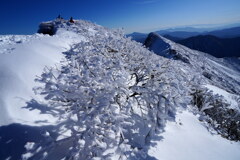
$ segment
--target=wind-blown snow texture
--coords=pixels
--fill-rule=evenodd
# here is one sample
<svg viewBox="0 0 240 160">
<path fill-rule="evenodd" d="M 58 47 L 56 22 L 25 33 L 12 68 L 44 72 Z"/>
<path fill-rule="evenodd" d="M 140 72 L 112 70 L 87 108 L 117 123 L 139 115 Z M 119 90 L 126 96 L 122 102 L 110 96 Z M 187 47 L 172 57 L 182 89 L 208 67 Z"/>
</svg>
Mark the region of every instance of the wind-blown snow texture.
<svg viewBox="0 0 240 160">
<path fill-rule="evenodd" d="M 31 100 L 32 98 L 37 99 L 41 102 L 42 97 L 37 97 L 31 90 L 37 85 L 34 81 L 37 75 L 41 74 L 45 66 L 52 66 L 60 61 L 63 56 L 61 53 L 69 49 L 71 44 L 78 41 L 82 40 L 80 36 L 73 32 L 65 32 L 65 31 L 54 37 L 44 36 L 39 34 L 28 36 L 0 36 L 0 57 L 0 76 L 1 74 L 0 83 L 0 102 L 1 106 L 0 119 L 0 125 L 6 125 L 14 122 L 35 125 L 39 125 L 44 117 L 40 118 L 38 111 L 29 112 L 29 110 L 21 108 L 26 106 L 26 102 Z M 49 121 L 54 118 L 47 117 L 48 122 Z"/>
<path fill-rule="evenodd" d="M 192 151 L 188 158 L 199 156 L 199 150 L 207 154 L 200 157 L 204 159 L 211 157 L 215 159 L 239 159 L 240 142 L 231 142 L 227 139 L 239 141 L 239 100 L 240 86 L 239 65 L 235 61 L 229 64 L 230 60 L 218 59 L 203 53 L 191 50 L 164 38 L 156 34 L 152 34 L 147 44 L 155 53 L 151 52 L 140 44 L 125 37 L 121 31 L 108 29 L 82 20 L 72 23 L 62 20 L 57 20 L 46 23 L 54 26 L 55 35 L 49 36 L 38 34 L 30 36 L 2 36 L 0 47 L 4 49 L 0 56 L 1 74 L 0 100 L 2 111 L 1 125 L 5 125 L 15 122 L 33 125 L 53 124 L 55 129 L 50 132 L 54 132 L 59 136 L 53 136 L 46 131 L 44 140 L 40 143 L 28 142 L 25 146 L 27 151 L 22 155 L 23 159 L 133 159 L 174 159 L 170 154 L 176 153 L 176 159 L 186 159 L 188 152 L 184 152 L 177 147 L 183 147 L 182 142 L 170 138 L 176 135 L 192 134 L 189 140 L 184 141 L 185 145 L 200 148 Z M 231 149 L 222 156 L 218 154 L 224 151 L 225 146 Z M 183 121 L 172 128 L 171 124 L 175 122 Z M 200 123 L 192 113 L 196 114 L 202 122 Z M 190 132 L 196 128 L 200 133 Z M 207 143 L 208 138 L 212 142 L 212 146 Z M 38 95 L 33 95 L 32 88 Z M 181 110 L 188 110 L 182 114 Z M 194 121 L 193 125 L 189 121 Z"/>
</svg>

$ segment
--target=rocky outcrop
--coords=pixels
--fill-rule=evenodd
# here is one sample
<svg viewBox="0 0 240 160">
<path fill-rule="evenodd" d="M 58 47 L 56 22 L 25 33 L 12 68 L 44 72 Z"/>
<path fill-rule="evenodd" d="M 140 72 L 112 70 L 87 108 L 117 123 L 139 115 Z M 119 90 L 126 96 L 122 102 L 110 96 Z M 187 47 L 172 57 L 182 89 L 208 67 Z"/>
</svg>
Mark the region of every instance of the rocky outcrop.
<svg viewBox="0 0 240 160">
<path fill-rule="evenodd" d="M 55 26 L 54 23 L 50 22 L 44 22 L 39 25 L 38 33 L 46 34 L 53 35 L 56 33 L 56 28 L 53 26 Z"/>
</svg>

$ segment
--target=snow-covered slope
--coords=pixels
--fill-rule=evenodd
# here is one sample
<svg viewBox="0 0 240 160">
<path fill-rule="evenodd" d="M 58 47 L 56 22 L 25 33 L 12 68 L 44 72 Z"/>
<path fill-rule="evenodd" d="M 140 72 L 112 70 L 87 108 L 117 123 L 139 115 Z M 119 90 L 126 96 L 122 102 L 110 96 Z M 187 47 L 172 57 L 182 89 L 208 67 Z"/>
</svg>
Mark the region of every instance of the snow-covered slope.
<svg viewBox="0 0 240 160">
<path fill-rule="evenodd" d="M 181 73 L 181 71 L 188 74 L 189 77 L 193 76 L 192 82 L 188 82 L 192 89 L 194 88 L 195 93 L 201 90 L 205 90 L 197 96 L 194 96 L 194 103 L 200 112 L 196 111 L 200 121 L 206 122 L 205 127 L 196 120 L 196 117 L 187 112 L 179 113 L 176 120 L 181 122 L 171 122 L 167 125 L 165 134 L 164 132 L 162 142 L 156 142 L 159 144 L 155 149 L 154 147 L 149 151 L 151 155 L 160 156 L 161 154 L 163 159 L 176 159 L 175 155 L 180 159 L 239 159 L 239 154 L 237 154 L 239 149 L 239 144 L 235 144 L 235 146 L 223 139 L 218 135 L 216 135 L 216 130 L 225 137 L 227 132 L 221 130 L 223 128 L 230 130 L 235 128 L 235 135 L 238 136 L 232 139 L 239 140 L 240 131 L 239 133 L 240 126 L 239 124 L 240 116 L 239 118 L 240 112 L 239 113 L 240 105 L 240 72 L 239 68 L 240 64 L 238 60 L 234 59 L 219 59 L 205 53 L 195 51 L 171 41 L 155 33 L 150 33 L 144 45 L 157 54 L 165 57 L 171 60 L 169 64 Z M 187 150 L 191 154 L 187 154 L 182 151 L 177 150 L 171 146 L 176 146 L 176 148 Z M 166 154 L 169 149 L 174 156 Z M 235 120 L 235 125 L 227 125 L 234 123 Z M 221 127 L 217 126 L 222 123 Z M 215 127 L 215 131 L 211 129 Z M 213 134 L 209 134 L 209 132 L 213 132 Z M 189 108 L 192 110 L 193 106 Z M 218 124 L 216 127 L 214 123 Z M 229 112 L 235 112 L 230 114 Z M 216 98 L 217 100 L 212 100 Z M 216 103 L 218 101 L 221 103 Z M 233 132 L 228 132 L 230 134 Z"/>
<path fill-rule="evenodd" d="M 187 111 L 177 113 L 176 122 L 168 122 L 166 126 L 165 131 L 162 135 L 163 139 L 155 143 L 157 143 L 156 147 L 151 147 L 148 153 L 154 157 L 159 157 L 156 159 L 165 160 L 201 160 L 205 159 L 214 160 L 224 160 L 228 159 L 235 160 L 239 159 L 240 155 L 239 148 L 240 148 L 240 144 L 231 142 L 223 138 L 219 135 L 209 134 L 209 132 L 203 124 L 199 122 L 198 117 Z"/>
<path fill-rule="evenodd" d="M 187 69 L 191 74 L 192 71 L 197 72 L 199 78 L 203 80 L 208 80 L 204 83 L 213 83 L 221 88 L 233 93 L 238 94 L 240 93 L 240 71 L 238 67 L 235 67 L 240 65 L 239 61 L 236 60 L 231 62 L 228 58 L 228 60 L 220 58 L 216 58 L 208 54 L 190 49 L 181 45 L 171 41 L 161 36 L 156 33 L 150 33 L 145 43 L 146 47 L 153 51 L 155 53 L 164 57 L 175 60 L 170 62 L 177 65 L 181 64 L 183 68 Z M 185 64 L 180 62 L 179 61 L 185 62 Z"/>
<path fill-rule="evenodd" d="M 1 36 L 0 46 L 1 50 L 0 59 L 0 103 L 1 107 L 0 118 L 1 125 L 6 125 L 14 122 L 39 126 L 49 124 L 54 126 L 52 131 L 42 131 L 45 138 L 39 145 L 29 141 L 25 146 L 27 152 L 22 155 L 22 159 L 133 159 L 157 159 L 161 160 L 184 159 L 200 159 L 221 160 L 228 158 L 234 160 L 240 158 L 239 152 L 240 146 L 239 142 L 234 142 L 240 140 L 239 113 L 240 75 L 239 64 L 228 60 L 215 58 L 207 54 L 189 49 L 153 33 L 149 37 L 145 45 L 156 53 L 151 52 L 140 44 L 124 37 L 122 32 L 108 29 L 82 20 L 73 23 L 63 20 L 56 20 L 41 24 L 43 28 L 45 24 L 53 26 L 55 35 L 51 36 L 39 34 L 27 36 Z M 33 88 L 39 93 L 34 95 Z M 6 144 L 11 143 L 10 138 Z"/>
<path fill-rule="evenodd" d="M 215 120 L 221 127 L 214 126 L 222 131 L 218 131 L 225 137 L 225 136 L 229 137 L 224 133 L 228 132 L 227 135 L 232 134 L 232 131 L 228 131 L 234 128 L 235 136 L 229 139 L 237 139 L 238 141 L 240 135 L 239 124 L 240 116 L 239 118 L 240 99 L 239 101 L 240 89 L 240 72 L 239 68 L 240 62 L 236 59 L 222 59 L 216 58 L 206 53 L 201 52 L 193 50 L 173 42 L 155 33 L 150 33 L 148 39 L 145 44 L 149 49 L 154 51 L 156 54 L 161 55 L 171 60 L 171 65 L 175 67 L 178 66 L 177 70 L 181 70 L 188 74 L 188 76 L 194 76 L 193 79 L 195 82 L 191 81 L 192 89 L 194 90 L 192 94 L 194 97 L 193 101 L 195 105 L 202 112 L 208 116 L 209 123 L 213 124 Z M 162 45 L 166 48 L 164 50 L 160 49 Z M 222 130 L 222 127 L 226 129 Z"/>
<path fill-rule="evenodd" d="M 53 66 L 59 62 L 64 57 L 62 52 L 69 50 L 73 44 L 84 40 L 84 37 L 82 37 L 73 32 L 69 32 L 65 31 L 63 32 L 59 31 L 59 34 L 53 37 L 46 35 L 37 34 L 33 35 L 22 36 L 9 35 L 0 37 L 0 105 L 1 109 L 0 116 L 0 125 L 7 125 L 11 123 L 21 123 L 34 125 L 49 124 L 54 121 L 54 118 L 41 114 L 40 116 L 39 111 L 33 111 L 29 112 L 29 110 L 22 108 L 27 106 L 26 103 L 31 101 L 31 99 L 37 99 L 42 102 L 42 98 L 34 94 L 33 89 L 37 84 L 34 80 L 35 80 L 36 76 L 41 74 L 45 66 Z M 37 103 L 32 102 L 32 105 L 37 105 Z"/>
</svg>

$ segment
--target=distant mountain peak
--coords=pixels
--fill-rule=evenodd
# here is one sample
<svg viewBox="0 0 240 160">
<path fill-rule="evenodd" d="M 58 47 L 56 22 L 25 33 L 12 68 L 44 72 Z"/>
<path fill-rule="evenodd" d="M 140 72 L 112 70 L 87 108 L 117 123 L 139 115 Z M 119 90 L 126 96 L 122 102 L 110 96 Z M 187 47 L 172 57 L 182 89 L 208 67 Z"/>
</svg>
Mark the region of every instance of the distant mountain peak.
<svg viewBox="0 0 240 160">
<path fill-rule="evenodd" d="M 175 50 L 172 47 L 166 40 L 166 39 L 155 32 L 151 32 L 148 36 L 146 40 L 145 41 L 144 45 L 150 50 L 159 55 L 163 56 L 167 58 L 171 58 L 173 59 L 180 60 L 186 63 L 190 63 L 187 56 L 183 55 L 179 53 Z"/>
</svg>

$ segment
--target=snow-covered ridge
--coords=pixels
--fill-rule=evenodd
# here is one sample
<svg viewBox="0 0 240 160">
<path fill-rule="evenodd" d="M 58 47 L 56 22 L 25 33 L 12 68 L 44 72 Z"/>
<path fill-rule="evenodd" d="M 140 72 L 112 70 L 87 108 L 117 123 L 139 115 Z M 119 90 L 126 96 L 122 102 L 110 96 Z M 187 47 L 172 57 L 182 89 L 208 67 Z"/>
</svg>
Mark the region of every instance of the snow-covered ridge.
<svg viewBox="0 0 240 160">
<path fill-rule="evenodd" d="M 181 150 L 172 146 L 180 140 L 169 140 L 174 134 L 178 135 L 190 134 L 189 130 L 197 129 L 200 133 L 193 132 L 189 141 L 183 143 L 196 146 L 201 145 L 201 149 L 208 155 L 200 157 L 206 159 L 210 156 L 219 160 L 228 157 L 237 160 L 240 156 L 237 152 L 240 143 L 230 142 L 216 134 L 218 133 L 229 139 L 238 140 L 238 115 L 239 102 L 237 98 L 240 92 L 238 79 L 239 71 L 230 64 L 223 60 L 215 58 L 204 53 L 194 51 L 156 35 L 158 39 L 154 45 L 158 49 L 158 41 L 166 46 L 159 53 L 164 52 L 164 57 L 154 54 L 141 45 L 125 37 L 121 31 L 108 29 L 92 23 L 77 19 L 74 23 L 59 19 L 48 22 L 56 29 L 53 36 L 39 34 L 36 38 L 30 36 L 20 43 L 11 43 L 13 50 L 7 54 L 0 54 L 0 75 L 4 75 L 0 79 L 0 98 L 1 106 L 6 111 L 2 113 L 1 123 L 5 125 L 14 122 L 35 125 L 53 124 L 57 136 L 53 136 L 46 131 L 45 138 L 41 144 L 27 143 L 25 147 L 27 151 L 21 158 L 26 159 L 163 159 L 169 160 L 174 158 L 168 154 L 174 153 L 183 159 L 186 159 Z M 217 119 L 212 113 L 219 112 L 228 114 L 229 108 L 228 100 L 223 100 L 230 95 L 232 98 L 231 111 L 230 115 L 237 113 L 235 119 L 223 117 Z M 222 119 L 233 124 L 233 132 L 225 131 L 229 124 L 220 124 Z M 232 149 L 224 156 L 217 155 L 224 151 L 224 145 Z M 227 96 L 216 95 L 216 87 L 221 88 Z M 213 142 L 211 148 L 200 140 L 207 142 L 209 138 Z M 192 140 L 194 136 L 202 137 L 193 142 Z M 158 154 L 158 150 L 163 149 L 165 154 Z M 204 122 L 199 122 L 196 116 L 188 112 L 192 112 Z M 215 91 L 209 91 L 210 86 L 215 87 Z M 192 151 L 196 158 L 198 149 Z M 3 49 L 8 47 L 7 43 L 3 44 Z M 207 130 L 215 130 L 211 135 Z M 33 87 L 37 94 L 32 93 Z M 185 147 L 181 143 L 178 147 Z M 213 150 L 214 146 L 218 151 Z"/>
<path fill-rule="evenodd" d="M 54 36 L 45 35 L 41 34 L 27 35 L 4 35 L 0 36 L 0 96 L 1 116 L 0 121 L 0 125 L 6 125 L 14 122 L 34 125 L 49 124 L 55 119 L 45 115 L 39 115 L 39 111 L 31 111 L 30 113 L 28 109 L 22 109 L 27 105 L 26 103 L 32 99 L 32 98 L 42 100 L 42 98 L 36 96 L 32 90 L 37 84 L 34 80 L 36 76 L 41 74 L 45 66 L 53 66 L 61 61 L 62 58 L 64 57 L 62 53 L 70 49 L 72 45 L 81 41 L 85 41 L 85 38 L 72 31 L 68 31 L 63 28 L 58 30 L 58 34 Z"/>
<path fill-rule="evenodd" d="M 74 23 L 69 22 L 68 20 L 61 19 L 57 19 L 53 21 L 44 22 L 40 23 L 38 31 L 38 33 L 41 33 L 51 35 L 59 35 L 63 29 L 65 31 L 70 31 L 76 33 L 77 33 L 82 36 L 88 36 L 89 34 L 93 35 L 98 31 L 101 29 L 109 30 L 108 29 L 93 23 L 87 21 L 81 20 L 74 20 Z"/>
<path fill-rule="evenodd" d="M 208 116 L 213 120 L 225 127 L 220 133 L 226 136 L 225 129 L 229 128 L 229 127 L 235 131 L 226 131 L 230 134 L 234 134 L 231 139 L 239 140 L 240 135 L 239 124 L 240 118 L 239 113 L 240 105 L 240 101 L 239 97 L 240 93 L 240 72 L 239 68 L 240 64 L 238 60 L 223 59 L 219 59 L 212 56 L 206 53 L 201 52 L 193 50 L 181 45 L 171 41 L 154 33 L 149 34 L 148 38 L 145 43 L 149 49 L 154 51 L 157 55 L 162 55 L 167 58 L 171 59 L 171 64 L 173 67 L 177 66 L 180 68 L 175 68 L 175 70 L 181 70 L 189 74 L 184 76 L 191 77 L 192 75 L 194 80 L 189 84 L 193 85 L 190 88 L 195 92 L 190 94 L 194 96 L 193 102 L 199 109 L 201 111 Z M 165 50 L 160 50 L 161 46 L 165 46 Z M 217 128 L 221 130 L 220 126 L 214 128 Z M 207 118 L 207 121 L 212 121 Z M 220 114 L 226 114 L 223 116 Z M 226 93 L 223 95 L 222 93 Z"/>
<path fill-rule="evenodd" d="M 59 117 L 64 120 L 62 127 L 57 129 L 62 133 L 70 131 L 71 139 L 81 139 L 81 141 L 76 141 L 68 156 L 75 157 L 78 159 L 90 159 L 97 157 L 102 159 L 111 158 L 114 156 L 124 159 L 129 159 L 137 157 L 143 158 L 148 156 L 147 147 L 151 140 L 151 137 L 157 133 L 163 131 L 166 120 L 173 120 L 176 112 L 176 105 L 180 107 L 186 107 L 185 97 L 180 100 L 181 96 L 185 95 L 184 90 L 184 86 L 178 86 L 180 80 L 171 78 L 175 71 L 168 67 L 168 60 L 154 54 L 139 44 L 124 37 L 122 32 L 109 30 L 99 26 L 95 34 L 89 34 L 87 30 L 83 30 L 86 35 L 87 41 L 74 45 L 70 51 L 65 52 L 66 58 L 64 65 L 60 68 L 52 68 L 48 70 L 37 80 L 45 85 L 37 89 L 44 96 L 52 108 Z M 48 151 L 50 157 L 55 151 L 44 148 L 34 157 L 42 157 L 45 151 Z M 83 28 L 76 28 L 77 33 L 81 34 Z M 59 140 L 64 140 L 61 136 Z M 180 75 L 179 78 L 185 78 Z M 164 71 L 169 69 L 169 72 Z"/>
<path fill-rule="evenodd" d="M 200 76 L 204 76 L 210 83 L 215 83 L 218 87 L 223 88 L 229 92 L 232 92 L 236 94 L 240 94 L 240 77 L 239 62 L 235 61 L 226 60 L 221 58 L 216 58 L 206 53 L 201 52 L 193 50 L 181 45 L 171 41 L 161 36 L 156 33 L 150 33 L 145 43 L 146 47 L 147 47 L 155 53 L 171 59 L 180 60 L 184 62 L 188 62 L 187 66 L 198 72 Z"/>
</svg>

